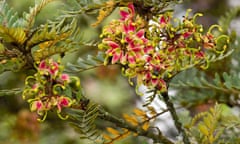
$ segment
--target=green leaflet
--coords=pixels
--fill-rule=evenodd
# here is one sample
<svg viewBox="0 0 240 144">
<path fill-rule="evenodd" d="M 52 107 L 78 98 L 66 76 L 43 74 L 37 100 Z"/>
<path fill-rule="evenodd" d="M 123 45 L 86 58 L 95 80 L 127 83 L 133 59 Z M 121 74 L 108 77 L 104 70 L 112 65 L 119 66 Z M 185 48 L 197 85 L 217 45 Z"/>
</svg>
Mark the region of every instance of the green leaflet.
<svg viewBox="0 0 240 144">
<path fill-rule="evenodd" d="M 170 86 L 175 89 L 176 88 L 181 93 L 179 93 L 176 98 L 178 102 L 179 101 L 184 105 L 189 105 L 187 106 L 193 105 L 197 105 L 203 102 L 205 102 L 209 100 L 212 101 L 222 102 L 230 104 L 235 104 L 239 99 L 238 95 L 240 94 L 240 82 L 239 73 L 225 73 L 221 74 L 215 73 L 215 77 L 211 80 L 210 80 L 203 76 L 198 77 L 194 77 L 193 79 L 184 81 L 180 80 L 174 83 L 170 83 Z M 187 89 L 189 91 L 184 91 Z"/>
<path fill-rule="evenodd" d="M 0 97 L 3 96 L 11 96 L 16 95 L 21 93 L 23 91 L 19 88 L 14 88 L 16 89 L 8 89 L 0 90 Z"/>
<path fill-rule="evenodd" d="M 29 13 L 23 13 L 23 20 L 25 25 L 24 26 L 26 31 L 29 32 L 30 30 L 33 26 L 35 22 L 35 19 L 36 17 L 45 6 L 49 3 L 55 0 L 41 0 L 41 2 L 40 3 L 35 5 L 34 7 L 29 9 Z"/>
<path fill-rule="evenodd" d="M 55 22 L 51 22 L 48 24 L 43 25 L 40 29 L 33 34 L 32 38 L 28 41 L 27 45 L 27 49 L 32 49 L 33 56 L 35 61 L 41 61 L 41 60 L 56 54 L 63 54 L 68 51 L 75 50 L 81 45 L 81 34 L 79 29 L 77 25 L 77 20 L 73 19 L 69 24 L 65 24 L 66 20 L 67 19 L 62 19 L 64 20 L 59 21 L 59 23 Z"/>
<path fill-rule="evenodd" d="M 238 75 L 240 75 L 237 73 L 229 74 L 224 72 L 222 75 L 223 80 L 220 79 L 220 75 L 217 73 L 215 73 L 215 77 L 213 81 L 209 81 L 202 77 L 196 77 L 191 81 L 180 81 L 174 84 L 171 84 L 171 86 L 176 87 L 188 87 L 204 89 L 210 89 L 219 91 L 227 93 L 240 93 L 240 79 Z"/>
<path fill-rule="evenodd" d="M 97 55 L 97 56 L 88 55 L 86 59 L 78 58 L 77 63 L 78 64 L 74 64 L 68 63 L 67 66 L 68 70 L 66 71 L 71 72 L 81 72 L 85 70 L 91 69 L 96 67 L 103 66 L 104 58 L 104 53 L 100 52 Z"/>
<path fill-rule="evenodd" d="M 231 22 L 233 19 L 237 17 L 240 11 L 240 7 L 235 7 L 231 9 L 223 16 L 221 17 L 220 18 L 218 22 L 220 26 L 221 24 L 222 30 L 223 28 L 223 33 L 227 33 L 228 30 Z"/>
<path fill-rule="evenodd" d="M 3 38 L 4 41 L 9 43 L 13 42 L 21 45 L 24 43 L 27 38 L 26 37 L 26 33 L 25 33 L 23 28 L 9 28 L 1 26 L 0 27 L 0 37 Z"/>
<path fill-rule="evenodd" d="M 80 135 L 81 138 L 86 138 L 91 140 L 95 142 L 98 142 L 102 140 L 99 130 L 96 128 L 95 123 L 95 119 L 97 118 L 99 111 L 99 105 L 91 103 L 89 105 L 88 103 L 86 110 L 70 110 L 68 114 L 69 114 L 70 118 L 70 123 Z"/>
<path fill-rule="evenodd" d="M 17 12 L 16 12 L 11 8 L 9 6 L 6 2 L 2 1 L 0 3 L 1 8 L 0 6 L 0 13 L 1 13 L 0 17 L 0 21 L 1 25 L 9 27 L 19 27 L 20 25 L 20 20 L 18 16 Z"/>
</svg>

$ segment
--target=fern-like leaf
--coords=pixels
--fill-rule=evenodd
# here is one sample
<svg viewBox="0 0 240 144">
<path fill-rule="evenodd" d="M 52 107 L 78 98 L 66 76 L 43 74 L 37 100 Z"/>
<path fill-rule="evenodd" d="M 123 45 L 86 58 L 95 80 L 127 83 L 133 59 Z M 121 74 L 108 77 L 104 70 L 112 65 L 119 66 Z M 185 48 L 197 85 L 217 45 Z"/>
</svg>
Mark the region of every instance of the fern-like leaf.
<svg viewBox="0 0 240 144">
<path fill-rule="evenodd" d="M 5 42 L 10 43 L 15 43 L 20 44 L 20 45 L 24 43 L 27 38 L 26 39 L 26 34 L 24 30 L 25 29 L 19 28 L 9 28 L 1 26 L 0 27 L 0 36 Z"/>
<path fill-rule="evenodd" d="M 77 64 L 73 64 L 69 63 L 67 64 L 68 66 L 67 68 L 69 69 L 66 71 L 73 72 L 82 72 L 82 71 L 98 67 L 103 65 L 104 59 L 104 53 L 99 52 L 97 56 L 88 55 L 87 58 L 88 59 L 84 59 L 80 58 L 77 60 Z"/>
<path fill-rule="evenodd" d="M 103 4 L 104 4 L 109 0 L 97 0 L 99 1 L 91 0 L 72 0 L 66 3 L 70 4 L 68 5 L 71 6 L 71 10 L 70 11 L 66 11 L 66 14 L 70 16 L 75 16 L 81 14 L 97 14 L 100 9 L 102 8 Z"/>
<path fill-rule="evenodd" d="M 49 3 L 53 1 L 54 0 L 40 0 L 42 1 L 38 4 L 36 4 L 32 9 L 32 6 L 29 10 L 29 13 L 23 13 L 23 20 L 25 23 L 24 22 L 25 31 L 27 32 L 31 31 L 30 30 L 33 26 L 35 22 L 35 19 L 36 17 L 45 6 Z"/>
<path fill-rule="evenodd" d="M 27 44 L 27 49 L 32 49 L 36 46 L 38 46 L 36 51 L 36 47 L 33 51 L 33 56 L 35 61 L 39 61 L 46 58 L 56 54 L 61 54 L 74 49 L 79 42 L 77 41 L 80 41 L 79 36 L 80 32 L 78 28 L 76 23 L 77 23 L 76 19 L 73 19 L 71 23 L 63 25 L 63 24 L 65 20 L 61 21 L 63 22 L 59 24 L 54 23 L 48 24 L 43 25 L 36 33 L 35 32 Z"/>
<path fill-rule="evenodd" d="M 179 94 L 176 98 L 179 102 L 180 100 L 183 105 L 193 105 L 200 102 L 200 101 L 205 102 L 211 99 L 215 100 L 213 101 L 223 102 L 233 106 L 235 105 L 239 105 L 240 84 L 239 73 L 235 73 L 227 74 L 229 73 L 217 74 L 216 72 L 214 79 L 210 81 L 203 77 L 196 77 L 192 78 L 192 80 L 183 81 L 179 81 L 175 83 L 171 83 L 170 86 L 174 88 L 178 88 L 179 91 L 186 89 L 190 90 L 191 88 L 192 92 L 196 92 L 193 90 L 201 91 L 205 93 L 204 96 L 200 93 L 195 94 L 193 98 L 188 96 L 191 95 L 191 93 L 184 93 L 183 95 Z"/>
<path fill-rule="evenodd" d="M 9 7 L 9 5 L 5 2 L 7 1 L 1 1 L 0 4 L 0 22 L 2 26 L 11 27 L 19 27 L 19 18 L 17 12 L 14 12 L 13 8 Z"/>
<path fill-rule="evenodd" d="M 71 124 L 80 135 L 81 138 L 86 138 L 96 142 L 100 142 L 102 139 L 101 140 L 101 135 L 98 129 L 96 128 L 95 121 L 98 115 L 99 111 L 99 107 L 97 104 L 93 104 L 89 103 L 86 109 L 87 110 L 74 110 L 70 111 L 69 116 L 70 114 Z"/>
<path fill-rule="evenodd" d="M 212 82 L 209 81 L 202 77 L 201 78 L 195 77 L 191 80 L 193 81 L 178 81 L 178 83 L 172 84 L 171 85 L 171 86 L 176 87 L 186 87 L 195 88 L 206 89 L 210 89 L 220 91 L 225 93 L 234 94 L 239 94 L 240 92 L 240 84 L 239 75 L 234 73 L 230 75 L 231 74 L 224 73 L 222 74 L 223 80 L 221 80 L 219 74 L 217 74 L 216 72 L 215 77 Z"/>
<path fill-rule="evenodd" d="M 0 90 L 0 97 L 3 96 L 11 96 L 20 94 L 22 91 L 20 88 L 16 88 L 14 89 Z"/>
</svg>

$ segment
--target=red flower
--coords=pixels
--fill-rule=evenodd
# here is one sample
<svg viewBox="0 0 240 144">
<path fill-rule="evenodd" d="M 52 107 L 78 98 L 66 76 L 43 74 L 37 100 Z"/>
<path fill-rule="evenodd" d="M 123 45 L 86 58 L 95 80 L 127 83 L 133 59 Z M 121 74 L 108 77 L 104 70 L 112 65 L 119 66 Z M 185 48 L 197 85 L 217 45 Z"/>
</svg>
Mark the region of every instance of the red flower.
<svg viewBox="0 0 240 144">
<path fill-rule="evenodd" d="M 202 51 L 198 51 L 200 52 L 196 52 L 195 54 L 197 58 L 203 58 L 204 56 L 204 52 Z"/>
<path fill-rule="evenodd" d="M 183 37 L 186 38 L 187 38 L 192 35 L 192 32 L 185 32 L 184 34 L 183 32 Z"/>
<path fill-rule="evenodd" d="M 129 3 L 128 6 L 128 12 L 123 10 L 120 10 L 121 20 L 124 21 L 129 18 L 133 17 L 135 14 L 134 6 L 133 3 Z"/>
<path fill-rule="evenodd" d="M 50 74 L 56 74 L 59 69 L 59 67 L 58 63 L 54 62 L 52 62 L 52 66 L 51 64 L 49 70 Z"/>
<path fill-rule="evenodd" d="M 111 63 L 113 64 L 122 59 L 122 55 L 123 55 L 121 50 L 119 49 L 115 51 L 114 50 L 112 59 Z"/>
<path fill-rule="evenodd" d="M 41 61 L 39 65 L 39 69 L 42 70 L 47 68 L 47 65 L 45 60 Z"/>
<path fill-rule="evenodd" d="M 166 24 L 166 20 L 163 15 L 160 19 L 160 24 Z"/>
<path fill-rule="evenodd" d="M 71 101 L 69 98 L 62 96 L 58 98 L 57 109 L 58 107 L 58 112 L 61 112 L 63 106 L 64 107 L 69 107 L 71 104 L 70 100 Z"/>
<path fill-rule="evenodd" d="M 144 35 L 145 34 L 145 30 L 144 29 L 140 29 L 136 34 L 136 35 L 138 38 L 142 38 Z"/>
<path fill-rule="evenodd" d="M 67 74 L 62 74 L 61 76 L 61 80 L 69 82 L 67 81 L 70 81 L 69 75 Z"/>
<path fill-rule="evenodd" d="M 135 31 L 136 28 L 135 27 L 131 21 L 130 22 L 128 25 L 124 25 L 123 28 L 125 33 L 127 33 Z"/>
<path fill-rule="evenodd" d="M 163 16 L 165 15 L 161 16 L 159 21 L 160 25 L 166 25 L 169 21 L 170 18 L 167 16 Z"/>
<path fill-rule="evenodd" d="M 38 112 L 42 111 L 44 107 L 42 101 L 40 100 L 36 100 L 38 101 L 33 101 L 30 107 L 30 110 L 33 111 L 38 111 Z"/>
<path fill-rule="evenodd" d="M 59 69 L 59 66 L 57 62 L 55 62 L 51 59 L 47 60 L 49 61 L 43 60 L 41 61 L 39 65 L 39 70 L 43 71 L 44 72 L 49 73 L 51 75 L 55 75 Z"/>
</svg>

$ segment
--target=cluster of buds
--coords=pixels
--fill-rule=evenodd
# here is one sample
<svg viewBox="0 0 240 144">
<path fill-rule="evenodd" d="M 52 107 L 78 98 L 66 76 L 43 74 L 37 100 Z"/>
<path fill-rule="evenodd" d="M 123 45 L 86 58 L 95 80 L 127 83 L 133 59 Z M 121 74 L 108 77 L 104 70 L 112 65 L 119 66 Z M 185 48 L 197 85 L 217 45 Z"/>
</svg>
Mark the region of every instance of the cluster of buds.
<svg viewBox="0 0 240 144">
<path fill-rule="evenodd" d="M 131 2 L 128 6 L 128 10 L 121 9 L 120 14 L 121 18 L 117 20 L 113 20 L 110 24 L 104 27 L 101 37 L 103 38 L 101 44 L 99 44 L 99 49 L 105 51 L 106 56 L 105 59 L 105 64 L 122 64 L 124 75 L 130 78 L 137 78 L 137 84 L 138 86 L 142 84 L 146 86 L 150 89 L 157 89 L 159 92 L 166 91 L 167 87 L 166 81 L 173 77 L 177 73 L 190 67 L 197 66 L 206 67 L 208 63 L 208 53 L 222 53 L 226 48 L 226 44 L 222 47 L 217 46 L 217 42 L 221 40 L 227 42 L 229 38 L 224 35 L 216 37 L 211 32 L 214 26 L 220 28 L 215 25 L 209 29 L 209 31 L 204 35 L 202 25 L 197 24 L 195 20 L 197 16 L 201 16 L 201 14 L 196 14 L 192 17 L 188 17 L 189 10 L 186 15 L 182 20 L 176 19 L 172 20 L 172 13 L 168 12 L 153 18 L 153 20 L 149 23 L 144 20 L 139 16 L 135 14 L 134 6 Z"/>
<path fill-rule="evenodd" d="M 66 119 L 67 117 L 63 117 L 61 114 L 63 108 L 70 107 L 78 100 L 80 99 L 80 81 L 77 77 L 69 76 L 68 74 L 62 73 L 63 67 L 56 62 L 51 59 L 47 59 L 42 61 L 41 61 L 37 68 L 37 73 L 36 73 L 32 76 L 28 76 L 25 81 L 25 88 L 23 92 L 23 99 L 27 99 L 27 100 L 30 104 L 30 109 L 31 111 L 35 111 L 39 114 L 38 115 L 42 117 L 42 119 L 38 119 L 43 121 L 46 117 L 49 110 L 56 110 L 58 115 L 61 119 Z M 75 97 L 72 96 L 75 95 Z"/>
</svg>

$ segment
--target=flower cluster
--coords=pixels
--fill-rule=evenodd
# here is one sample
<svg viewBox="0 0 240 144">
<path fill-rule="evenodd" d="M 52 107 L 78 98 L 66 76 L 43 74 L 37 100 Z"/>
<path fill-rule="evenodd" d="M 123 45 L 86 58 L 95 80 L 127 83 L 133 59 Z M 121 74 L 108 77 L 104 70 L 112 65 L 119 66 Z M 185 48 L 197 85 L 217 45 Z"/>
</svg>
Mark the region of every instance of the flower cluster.
<svg viewBox="0 0 240 144">
<path fill-rule="evenodd" d="M 110 59 L 112 64 L 119 63 L 130 66 L 131 67 L 135 67 L 139 62 L 144 61 L 143 56 L 146 53 L 150 53 L 148 52 L 153 51 L 153 47 L 151 43 L 149 43 L 148 39 L 145 38 L 144 20 L 139 17 L 135 17 L 135 11 L 133 5 L 134 4 L 129 4 L 128 7 L 128 11 L 126 11 L 122 9 L 120 12 L 121 17 L 119 20 L 115 20 L 110 23 L 110 25 L 106 26 L 105 27 L 101 36 L 102 37 L 104 37 L 101 44 L 99 46 L 100 49 L 102 49 L 106 50 L 106 54 L 107 56 L 105 60 L 105 63 L 107 63 Z"/>
<path fill-rule="evenodd" d="M 224 53 L 229 41 L 229 37 L 225 35 L 214 36 L 212 31 L 214 27 L 221 31 L 221 28 L 217 25 L 212 25 L 205 34 L 204 34 L 202 25 L 196 23 L 196 19 L 198 16 L 202 16 L 202 14 L 198 13 L 191 17 L 189 15 L 190 10 L 188 10 L 186 14 L 182 20 L 172 18 L 172 14 L 168 12 L 164 14 L 159 16 L 159 18 L 154 20 L 154 22 L 151 26 L 152 32 L 151 30 L 150 36 L 155 43 L 158 43 L 157 48 L 159 53 L 161 53 L 161 57 L 165 58 L 163 63 L 167 65 L 167 73 L 168 77 L 166 78 L 170 78 L 179 72 L 194 66 L 198 66 L 201 68 L 207 68 L 209 63 L 210 55 L 216 55 Z"/>
<path fill-rule="evenodd" d="M 71 107 L 76 101 L 79 97 L 78 98 L 72 97 L 74 88 L 79 87 L 78 90 L 80 90 L 80 82 L 78 78 L 76 77 L 69 76 L 68 74 L 62 73 L 62 71 L 63 67 L 59 65 L 60 64 L 56 62 L 51 59 L 47 59 L 42 61 L 41 61 L 39 65 L 38 64 L 37 73 L 33 76 L 28 76 L 26 80 L 25 81 L 25 88 L 23 92 L 23 98 L 27 100 L 30 104 L 30 109 L 31 111 L 35 111 L 39 114 L 38 115 L 42 116 L 43 120 L 45 119 L 49 110 L 53 110 L 56 109 L 57 113 L 60 118 L 64 119 L 65 118 L 61 116 L 62 109 L 66 107 Z"/>
<path fill-rule="evenodd" d="M 103 38 L 102 42 L 99 46 L 100 50 L 105 50 L 106 57 L 105 60 L 105 64 L 108 64 L 109 61 L 113 64 L 118 63 L 125 66 L 124 72 L 126 76 L 132 78 L 137 76 L 139 84 L 144 84 L 150 87 L 158 87 L 158 89 L 162 89 L 166 83 L 161 78 L 153 74 L 154 68 L 148 66 L 147 60 L 149 56 L 148 55 L 154 54 L 154 44 L 145 37 L 146 32 L 145 27 L 145 22 L 140 16 L 136 16 L 133 4 L 129 3 L 127 11 L 123 9 L 120 10 L 120 14 L 121 18 L 118 20 L 113 20 L 109 25 L 104 27 L 103 32 L 101 36 Z"/>
<path fill-rule="evenodd" d="M 102 42 L 99 46 L 99 49 L 104 50 L 106 55 L 105 60 L 105 64 L 111 63 L 114 64 L 118 63 L 122 65 L 124 74 L 130 78 L 137 78 L 137 84 L 139 85 L 143 84 L 152 89 L 157 89 L 159 92 L 167 90 L 166 81 L 173 77 L 177 73 L 190 67 L 197 66 L 206 67 L 208 63 L 208 52 L 216 54 L 224 52 L 226 46 L 226 42 L 222 48 L 217 46 L 218 39 L 224 39 L 227 43 L 228 37 L 224 35 L 224 36 L 215 37 L 211 31 L 213 27 L 217 27 L 219 26 L 214 26 L 204 35 L 202 25 L 197 24 L 195 20 L 197 16 L 201 16 L 201 14 L 196 14 L 192 17 L 188 17 L 189 10 L 186 15 L 182 20 L 174 19 L 172 17 L 172 13 L 168 12 L 153 18 L 152 22 L 148 23 L 136 14 L 132 3 L 129 3 L 127 12 L 121 8 L 120 14 L 121 18 L 118 20 L 114 20 L 108 25 L 104 27 L 102 35 Z"/>
</svg>

